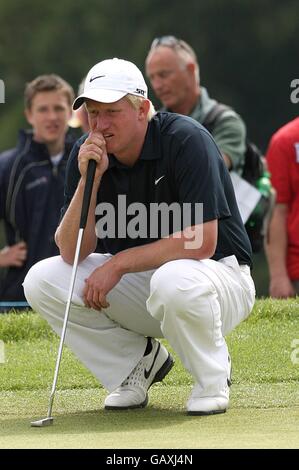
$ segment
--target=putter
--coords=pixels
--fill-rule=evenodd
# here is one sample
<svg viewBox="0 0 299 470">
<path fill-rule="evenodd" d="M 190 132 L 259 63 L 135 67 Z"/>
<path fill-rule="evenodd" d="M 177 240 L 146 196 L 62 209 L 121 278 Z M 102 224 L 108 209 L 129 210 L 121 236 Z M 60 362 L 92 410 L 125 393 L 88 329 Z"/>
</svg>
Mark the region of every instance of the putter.
<svg viewBox="0 0 299 470">
<path fill-rule="evenodd" d="M 56 363 L 54 377 L 50 397 L 47 417 L 30 423 L 32 427 L 41 427 L 53 425 L 52 409 L 58 376 L 62 353 L 66 330 L 72 298 L 76 275 L 82 239 L 87 220 L 95 172 L 96 166 L 96 160 L 89 160 L 89 161 L 83 199 L 81 213 L 80 224 L 76 247 L 71 277 L 69 290 L 64 319 Z"/>
</svg>

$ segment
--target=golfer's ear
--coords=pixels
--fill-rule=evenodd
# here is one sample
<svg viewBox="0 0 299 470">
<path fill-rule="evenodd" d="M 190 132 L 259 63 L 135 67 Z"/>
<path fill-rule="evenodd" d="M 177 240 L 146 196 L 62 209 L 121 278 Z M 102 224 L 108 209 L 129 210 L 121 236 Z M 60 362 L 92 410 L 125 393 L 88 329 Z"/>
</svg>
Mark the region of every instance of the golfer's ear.
<svg viewBox="0 0 299 470">
<path fill-rule="evenodd" d="M 144 99 L 143 101 L 142 99 L 139 109 L 139 115 L 141 119 L 147 118 L 148 113 L 150 109 L 150 101 L 146 99 Z"/>
</svg>

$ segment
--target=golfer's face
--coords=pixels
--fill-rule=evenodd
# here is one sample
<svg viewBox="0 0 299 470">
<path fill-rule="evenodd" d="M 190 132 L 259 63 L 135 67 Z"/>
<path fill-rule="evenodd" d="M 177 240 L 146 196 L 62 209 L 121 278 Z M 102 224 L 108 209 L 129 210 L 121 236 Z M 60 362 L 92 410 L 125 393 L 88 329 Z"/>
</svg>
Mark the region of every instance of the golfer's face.
<svg viewBox="0 0 299 470">
<path fill-rule="evenodd" d="M 71 116 L 71 108 L 64 93 L 60 91 L 50 91 L 46 92 L 38 92 L 32 100 L 31 108 L 24 111 L 28 121 L 33 127 L 34 139 L 39 142 L 47 144 L 52 144 L 61 141 L 63 142 L 68 125 L 68 122 Z"/>
<path fill-rule="evenodd" d="M 87 100 L 86 105 L 89 117 L 90 128 L 101 132 L 106 142 L 107 153 L 111 153 L 118 157 L 121 157 L 130 153 L 130 149 L 134 148 L 134 144 L 138 135 L 138 130 L 142 121 L 142 114 L 140 114 L 140 110 L 136 110 L 126 98 L 124 98 L 114 103 L 101 103 L 90 100 Z"/>
</svg>

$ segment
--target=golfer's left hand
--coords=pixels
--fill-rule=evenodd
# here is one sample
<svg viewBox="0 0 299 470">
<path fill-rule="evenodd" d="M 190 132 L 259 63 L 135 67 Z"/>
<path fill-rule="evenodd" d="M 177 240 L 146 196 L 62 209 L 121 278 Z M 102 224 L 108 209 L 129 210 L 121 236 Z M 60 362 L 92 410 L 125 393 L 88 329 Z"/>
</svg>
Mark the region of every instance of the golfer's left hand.
<svg viewBox="0 0 299 470">
<path fill-rule="evenodd" d="M 106 298 L 107 295 L 120 280 L 122 276 L 116 270 L 113 264 L 108 261 L 98 268 L 94 270 L 92 274 L 85 280 L 85 288 L 83 292 L 83 297 L 84 303 L 86 307 L 91 308 L 98 310 L 109 307 L 110 305 Z"/>
</svg>

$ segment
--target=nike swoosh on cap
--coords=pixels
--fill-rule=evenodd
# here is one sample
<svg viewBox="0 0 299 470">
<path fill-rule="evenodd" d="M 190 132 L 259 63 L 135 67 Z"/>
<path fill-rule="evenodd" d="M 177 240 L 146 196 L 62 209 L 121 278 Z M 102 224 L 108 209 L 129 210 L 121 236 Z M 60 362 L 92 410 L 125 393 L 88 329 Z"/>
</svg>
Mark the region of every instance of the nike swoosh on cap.
<svg viewBox="0 0 299 470">
<path fill-rule="evenodd" d="M 164 175 L 155 180 L 155 185 L 157 185 L 160 180 L 166 176 Z"/>
<path fill-rule="evenodd" d="M 106 76 L 104 75 L 100 75 L 102 76 L 91 77 L 89 81 L 90 82 L 94 81 L 96 79 L 101 78 Z"/>
<path fill-rule="evenodd" d="M 159 344 L 156 352 L 151 366 L 149 370 L 148 371 L 145 367 L 144 371 L 144 375 L 146 379 L 148 379 L 154 366 L 156 359 L 160 350 L 160 344 Z"/>
</svg>

